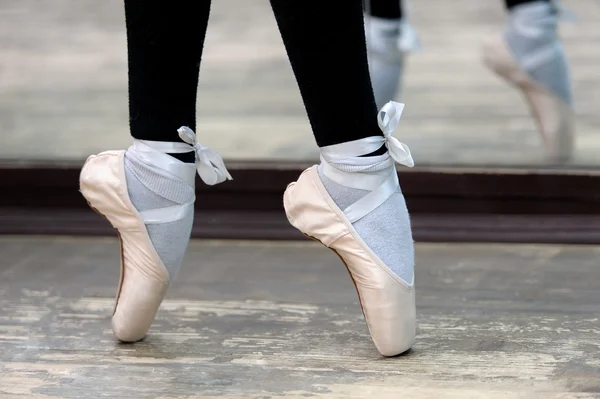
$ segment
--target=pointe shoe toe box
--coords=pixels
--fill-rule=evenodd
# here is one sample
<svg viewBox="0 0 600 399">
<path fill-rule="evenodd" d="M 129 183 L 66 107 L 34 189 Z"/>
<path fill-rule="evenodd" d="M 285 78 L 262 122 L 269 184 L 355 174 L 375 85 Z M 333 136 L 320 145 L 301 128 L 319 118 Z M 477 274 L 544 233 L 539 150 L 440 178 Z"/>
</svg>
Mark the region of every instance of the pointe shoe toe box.
<svg viewBox="0 0 600 399">
<path fill-rule="evenodd" d="M 115 336 L 120 340 L 126 342 L 135 342 L 144 338 L 153 321 L 169 285 L 169 274 L 157 253 L 149 237 L 143 220 L 131 202 L 128 194 L 124 169 L 124 151 L 108 151 L 88 158 L 80 174 L 80 190 L 92 208 L 106 218 L 117 231 L 121 242 L 121 276 L 112 321 L 112 326 Z"/>
</svg>

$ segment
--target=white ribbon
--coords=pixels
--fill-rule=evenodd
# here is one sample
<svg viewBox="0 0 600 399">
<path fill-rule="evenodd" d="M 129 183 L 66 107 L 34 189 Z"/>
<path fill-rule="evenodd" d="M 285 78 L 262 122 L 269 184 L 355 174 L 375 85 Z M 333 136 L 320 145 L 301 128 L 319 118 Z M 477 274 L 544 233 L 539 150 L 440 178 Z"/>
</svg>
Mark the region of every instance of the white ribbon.
<svg viewBox="0 0 600 399">
<path fill-rule="evenodd" d="M 231 176 L 227 170 L 221 157 L 217 152 L 208 147 L 202 145 L 196 141 L 196 135 L 193 130 L 186 126 L 183 126 L 178 129 L 179 137 L 186 143 L 190 145 L 194 148 L 196 155 L 196 167 L 199 175 L 205 184 L 210 185 L 215 185 L 226 180 L 232 180 Z"/>
<path fill-rule="evenodd" d="M 378 114 L 378 124 L 384 135 L 384 143 L 390 155 L 396 162 L 409 167 L 414 167 L 414 162 L 409 147 L 391 135 L 395 131 L 399 124 L 404 107 L 404 104 L 391 101 L 382 107 Z"/>
</svg>

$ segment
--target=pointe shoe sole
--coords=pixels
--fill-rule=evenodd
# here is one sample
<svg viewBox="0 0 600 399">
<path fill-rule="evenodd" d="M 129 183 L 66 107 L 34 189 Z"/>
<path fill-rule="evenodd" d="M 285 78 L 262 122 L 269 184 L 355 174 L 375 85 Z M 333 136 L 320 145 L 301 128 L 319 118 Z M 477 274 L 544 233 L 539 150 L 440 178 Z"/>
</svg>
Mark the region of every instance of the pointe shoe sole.
<svg viewBox="0 0 600 399">
<path fill-rule="evenodd" d="M 289 184 L 284 194 L 284 208 L 290 223 L 308 237 L 319 242 L 335 252 L 345 265 L 355 286 L 366 323 L 376 348 L 384 356 L 396 356 L 410 349 L 415 339 L 416 323 L 415 294 L 414 283 L 410 285 L 395 275 L 369 248 L 359 236 L 348 220 L 334 202 L 323 185 L 317 171 L 317 167 L 313 166 L 303 172 L 297 181 Z"/>
<path fill-rule="evenodd" d="M 124 170 L 124 151 L 107 151 L 88 158 L 82 169 L 80 176 L 80 190 L 92 209 L 106 218 L 117 231 L 121 246 L 121 273 L 112 320 L 112 329 L 118 340 L 125 342 L 135 342 L 144 339 L 169 286 L 169 277 L 168 272 L 154 248 L 149 237 L 143 220 L 129 199 Z"/>
<path fill-rule="evenodd" d="M 572 156 L 574 145 L 574 112 L 571 106 L 533 80 L 518 64 L 502 36 L 497 36 L 489 39 L 484 43 L 483 52 L 483 62 L 488 68 L 511 84 L 520 89 L 524 96 L 536 123 L 547 151 L 547 157 L 550 162 L 561 163 L 567 162 Z"/>
</svg>

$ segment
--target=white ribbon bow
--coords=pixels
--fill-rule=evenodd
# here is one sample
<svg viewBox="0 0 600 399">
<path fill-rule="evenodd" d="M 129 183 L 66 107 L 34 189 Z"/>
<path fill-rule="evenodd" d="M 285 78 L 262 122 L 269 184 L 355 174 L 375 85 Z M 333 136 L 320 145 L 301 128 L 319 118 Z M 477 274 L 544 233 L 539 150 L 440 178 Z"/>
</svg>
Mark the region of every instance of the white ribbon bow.
<svg viewBox="0 0 600 399">
<path fill-rule="evenodd" d="M 410 150 L 407 145 L 401 142 L 391 135 L 398 127 L 404 107 L 404 104 L 390 101 L 382 107 L 378 114 L 378 124 L 383 133 L 386 147 L 391 156 L 396 162 L 409 167 L 414 167 L 414 162 Z"/>
<path fill-rule="evenodd" d="M 210 185 L 215 185 L 226 180 L 232 180 L 232 178 L 225 166 L 223 160 L 219 154 L 210 148 L 202 145 L 196 141 L 196 136 L 193 130 L 185 126 L 183 126 L 178 129 L 179 137 L 186 143 L 191 145 L 195 149 L 197 164 L 197 170 L 199 175 L 205 184 Z"/>
</svg>

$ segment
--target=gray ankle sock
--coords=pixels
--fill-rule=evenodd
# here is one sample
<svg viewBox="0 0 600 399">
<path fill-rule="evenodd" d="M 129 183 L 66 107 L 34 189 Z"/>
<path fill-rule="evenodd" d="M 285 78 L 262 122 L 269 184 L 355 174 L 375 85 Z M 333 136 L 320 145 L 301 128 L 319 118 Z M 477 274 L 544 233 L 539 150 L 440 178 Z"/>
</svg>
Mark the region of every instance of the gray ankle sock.
<svg viewBox="0 0 600 399">
<path fill-rule="evenodd" d="M 397 191 L 389 199 L 376 209 L 353 224 L 356 231 L 374 253 L 397 275 L 409 284 L 413 283 L 414 267 L 414 247 L 408 212 L 400 186 Z M 366 195 L 370 191 L 345 187 L 331 180 L 324 175 L 320 166 L 318 170 L 320 178 L 329 194 L 340 209 L 344 209 Z M 356 173 L 359 180 L 361 173 Z"/>
<path fill-rule="evenodd" d="M 146 164 L 128 151 L 125 156 L 125 170 L 128 192 L 131 200 L 137 211 L 143 211 L 171 206 L 192 201 L 195 195 L 194 188 L 183 181 L 166 177 L 156 171 L 153 167 Z M 185 218 L 177 221 L 167 223 L 145 225 L 153 245 L 168 271 L 171 279 L 173 279 L 181 265 L 190 237 L 193 220 L 193 212 Z"/>
<path fill-rule="evenodd" d="M 550 2 L 540 1 L 519 5 L 511 9 L 508 24 L 504 33 L 505 40 L 519 64 L 537 82 L 561 98 L 568 104 L 572 104 L 571 85 L 567 61 L 563 48 L 558 36 L 557 28 L 559 16 L 558 12 Z"/>
</svg>

